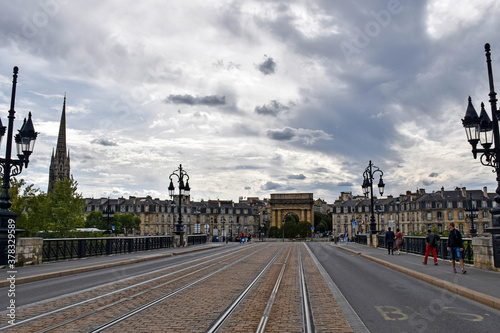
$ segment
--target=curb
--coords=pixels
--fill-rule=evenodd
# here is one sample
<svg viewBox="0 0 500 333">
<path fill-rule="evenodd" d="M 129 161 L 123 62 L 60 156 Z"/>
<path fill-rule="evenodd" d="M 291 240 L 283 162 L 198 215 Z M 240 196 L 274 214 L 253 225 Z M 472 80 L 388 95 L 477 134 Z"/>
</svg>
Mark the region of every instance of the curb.
<svg viewBox="0 0 500 333">
<path fill-rule="evenodd" d="M 362 253 L 357 251 L 336 245 L 334 246 L 348 252 L 355 254 L 402 273 L 413 277 L 440 288 L 467 298 L 493 308 L 499 310 L 500 310 L 500 299 L 486 294 L 463 287 L 444 280 L 438 279 L 432 276 L 403 267 L 397 265 Z"/>
<path fill-rule="evenodd" d="M 21 278 L 16 278 L 15 283 L 16 285 L 48 279 L 71 275 L 102 269 L 137 263 L 152 260 L 164 258 L 172 256 L 200 251 L 213 248 L 214 247 L 207 247 L 209 248 L 204 248 L 181 251 L 164 254 L 160 254 L 141 258 L 127 259 L 122 261 L 79 268 L 70 269 L 57 272 L 47 273 Z M 9 280 L 4 280 L 0 282 L 0 288 L 7 287 L 11 284 Z"/>
</svg>

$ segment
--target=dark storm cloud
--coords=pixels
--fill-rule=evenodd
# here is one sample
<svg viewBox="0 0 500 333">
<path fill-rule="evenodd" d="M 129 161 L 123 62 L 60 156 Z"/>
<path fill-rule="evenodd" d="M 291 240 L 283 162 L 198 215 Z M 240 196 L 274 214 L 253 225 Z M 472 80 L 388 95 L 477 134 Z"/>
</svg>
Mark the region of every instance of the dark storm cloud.
<svg viewBox="0 0 500 333">
<path fill-rule="evenodd" d="M 97 144 L 104 146 L 117 146 L 117 144 L 113 142 L 106 139 L 95 139 L 90 143 Z"/>
<path fill-rule="evenodd" d="M 274 190 L 282 188 L 283 186 L 280 184 L 272 182 L 267 182 L 260 188 L 263 190 Z"/>
<path fill-rule="evenodd" d="M 269 57 L 265 56 L 265 61 L 257 65 L 257 69 L 262 73 L 265 75 L 275 74 L 277 64 L 276 63 L 272 57 Z"/>
<path fill-rule="evenodd" d="M 226 97 L 224 96 L 212 95 L 199 97 L 186 94 L 182 95 L 174 95 L 170 94 L 165 100 L 165 103 L 180 104 L 194 105 L 217 106 L 226 104 Z"/>
<path fill-rule="evenodd" d="M 354 184 L 350 182 L 340 182 L 335 186 L 344 187 L 349 187 L 354 186 Z"/>
<path fill-rule="evenodd" d="M 430 174 L 429 175 L 430 178 L 434 178 L 439 176 L 439 174 L 435 172 L 434 172 Z"/>
<path fill-rule="evenodd" d="M 261 106 L 256 106 L 255 108 L 255 112 L 262 115 L 268 115 L 276 117 L 279 113 L 288 111 L 289 110 L 296 104 L 290 102 L 289 106 L 285 105 L 281 103 L 276 100 L 271 100 L 269 103 Z"/>
<path fill-rule="evenodd" d="M 290 127 L 286 127 L 282 129 L 267 130 L 267 135 L 270 139 L 280 141 L 287 141 L 292 140 L 295 136 L 296 138 L 296 131 Z"/>
<path fill-rule="evenodd" d="M 290 175 L 286 178 L 291 179 L 302 180 L 306 179 L 306 176 L 302 175 L 304 174 L 299 174 L 297 175 Z"/>
<path fill-rule="evenodd" d="M 434 181 L 424 180 L 423 179 L 422 184 L 425 186 L 430 186 L 434 184 L 435 183 Z"/>
</svg>

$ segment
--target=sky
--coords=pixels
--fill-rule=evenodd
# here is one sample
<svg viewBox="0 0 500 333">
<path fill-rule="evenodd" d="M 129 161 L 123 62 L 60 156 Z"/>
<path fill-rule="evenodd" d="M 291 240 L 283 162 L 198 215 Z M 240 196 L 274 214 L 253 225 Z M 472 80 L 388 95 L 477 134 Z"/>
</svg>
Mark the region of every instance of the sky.
<svg viewBox="0 0 500 333">
<path fill-rule="evenodd" d="M 0 1 L 0 106 L 2 123 L 6 126 L 11 94 L 13 66 L 18 66 L 15 132 L 31 110 L 38 137 L 28 168 L 18 177 L 46 192 L 51 154 L 56 144 L 65 93 L 67 144 L 71 158 L 71 173 L 78 184 L 78 190 L 85 198 L 143 196 L 168 199 L 169 176 L 181 166 L 189 176 L 192 200 L 237 200 L 248 197 L 269 198 L 272 193 L 306 192 L 331 203 L 344 192 L 362 195 L 363 174 L 370 161 L 384 173 L 385 195 L 396 195 L 423 188 L 428 192 L 466 187 L 494 192 L 497 185 L 492 169 L 474 160 L 462 126 L 469 95 L 479 114 L 481 101 L 486 103 L 489 112 L 489 91 L 484 45 L 491 43 L 493 74 L 500 78 L 500 2 L 492 0 L 451 0 L 429 1 L 406 0 L 354 1 L 316 0 L 265 1 L 212 0 L 76 1 L 60 0 Z M 0 152 L 5 153 L 5 137 Z"/>
</svg>

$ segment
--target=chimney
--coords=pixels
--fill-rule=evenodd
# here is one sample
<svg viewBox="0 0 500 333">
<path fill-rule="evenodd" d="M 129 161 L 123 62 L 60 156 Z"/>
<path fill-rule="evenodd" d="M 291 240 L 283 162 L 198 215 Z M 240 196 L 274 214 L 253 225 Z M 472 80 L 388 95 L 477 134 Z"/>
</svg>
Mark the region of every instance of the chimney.
<svg viewBox="0 0 500 333">
<path fill-rule="evenodd" d="M 419 194 L 421 195 L 425 194 L 425 189 L 421 188 L 420 190 L 419 188 Z"/>
<path fill-rule="evenodd" d="M 466 198 L 467 194 L 466 193 L 466 187 L 462 187 L 461 190 L 462 197 Z"/>
<path fill-rule="evenodd" d="M 445 198 L 444 187 L 442 187 L 441 190 L 441 196 L 444 200 Z"/>
<path fill-rule="evenodd" d="M 488 197 L 487 188 L 485 185 L 483 188 L 483 193 L 484 197 L 488 198 L 486 197 Z"/>
</svg>

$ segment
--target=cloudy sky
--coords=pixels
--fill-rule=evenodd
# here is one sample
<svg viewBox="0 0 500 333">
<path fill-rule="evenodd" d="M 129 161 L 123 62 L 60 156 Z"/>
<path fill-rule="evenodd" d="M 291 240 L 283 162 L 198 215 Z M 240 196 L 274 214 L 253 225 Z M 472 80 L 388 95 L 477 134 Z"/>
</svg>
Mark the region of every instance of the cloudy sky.
<svg viewBox="0 0 500 333">
<path fill-rule="evenodd" d="M 343 191 L 361 195 L 362 175 L 370 160 L 383 171 L 387 194 L 396 195 L 423 187 L 429 192 L 458 187 L 496 189 L 495 175 L 473 158 L 461 124 L 470 94 L 479 113 L 480 101 L 488 102 L 488 83 L 483 44 L 491 43 L 494 74 L 500 78 L 500 3 L 494 0 L 386 1 L 294 0 L 286 1 L 242 0 L 96 1 L 40 0 L 36 1 L 3 1 L 0 13 L 0 104 L 2 120 L 5 126 L 10 102 L 13 66 L 19 66 L 16 106 L 16 131 L 31 110 L 36 131 L 40 132 L 29 167 L 20 176 L 46 192 L 51 152 L 56 144 L 64 93 L 67 97 L 67 142 L 71 157 L 71 171 L 84 197 L 152 196 L 167 199 L 168 176 L 181 164 L 189 174 L 193 199 L 234 199 L 251 196 L 270 197 L 270 193 L 309 192 L 332 203 Z"/>
</svg>

